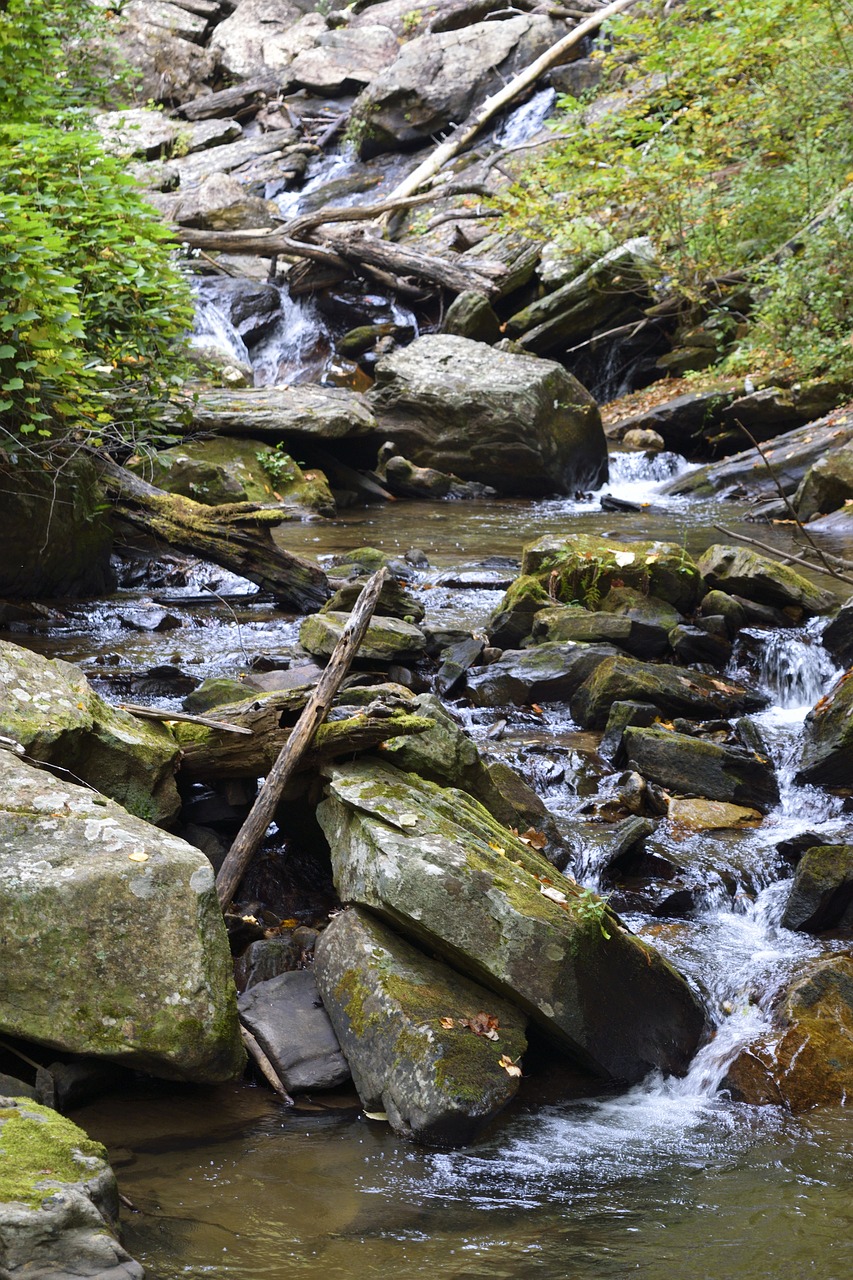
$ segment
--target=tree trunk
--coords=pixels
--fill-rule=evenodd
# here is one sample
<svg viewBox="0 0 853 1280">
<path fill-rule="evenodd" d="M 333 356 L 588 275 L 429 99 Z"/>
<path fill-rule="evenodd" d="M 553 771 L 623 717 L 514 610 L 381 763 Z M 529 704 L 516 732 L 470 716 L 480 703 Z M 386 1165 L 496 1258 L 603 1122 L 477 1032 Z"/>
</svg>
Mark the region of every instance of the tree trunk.
<svg viewBox="0 0 853 1280">
<path fill-rule="evenodd" d="M 283 522 L 287 517 L 279 508 L 250 503 L 243 503 L 212 507 L 158 489 L 108 459 L 99 458 L 97 463 L 102 483 L 117 515 L 174 547 L 213 562 L 256 583 L 264 590 L 270 592 L 281 605 L 302 612 L 316 611 L 331 594 L 326 576 L 320 568 L 277 547 L 269 532 L 269 525 Z"/>
</svg>

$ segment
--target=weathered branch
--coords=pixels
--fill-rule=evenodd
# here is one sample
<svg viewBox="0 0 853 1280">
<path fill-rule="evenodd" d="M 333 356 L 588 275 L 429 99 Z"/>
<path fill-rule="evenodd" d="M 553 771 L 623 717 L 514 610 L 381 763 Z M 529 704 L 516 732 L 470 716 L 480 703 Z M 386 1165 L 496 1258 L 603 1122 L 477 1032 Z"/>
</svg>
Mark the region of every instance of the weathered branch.
<svg viewBox="0 0 853 1280">
<path fill-rule="evenodd" d="M 255 1037 L 241 1022 L 240 1029 L 241 1035 L 245 1048 L 256 1064 L 264 1077 L 273 1089 L 279 1096 L 284 1106 L 293 1107 L 295 1103 L 286 1090 L 283 1083 Z"/>
<path fill-rule="evenodd" d="M 250 503 L 243 503 L 212 507 L 160 490 L 107 458 L 98 457 L 97 462 L 102 484 L 111 500 L 116 514 L 172 546 L 218 564 L 256 583 L 283 604 L 301 611 L 318 609 L 331 594 L 325 574 L 319 567 L 279 548 L 272 540 L 268 525 L 281 522 L 282 514 L 273 507 Z"/>
<path fill-rule="evenodd" d="M 328 712 L 335 694 L 346 674 L 365 635 L 387 575 L 387 570 L 383 567 L 370 578 L 363 590 L 325 669 L 286 743 L 266 779 L 217 876 L 216 884 L 220 903 L 224 908 L 231 900 L 253 855 L 263 839 L 285 787 Z"/>
<path fill-rule="evenodd" d="M 714 527 L 728 537 L 735 539 L 756 547 L 771 554 L 776 558 L 784 561 L 801 565 L 815 572 L 829 573 L 834 577 L 849 584 L 853 585 L 853 576 L 842 573 L 837 570 L 827 570 L 805 557 L 782 552 L 777 548 L 758 539 L 729 529 L 721 524 L 715 522 Z M 848 564 L 843 560 L 841 564 Z"/>
</svg>

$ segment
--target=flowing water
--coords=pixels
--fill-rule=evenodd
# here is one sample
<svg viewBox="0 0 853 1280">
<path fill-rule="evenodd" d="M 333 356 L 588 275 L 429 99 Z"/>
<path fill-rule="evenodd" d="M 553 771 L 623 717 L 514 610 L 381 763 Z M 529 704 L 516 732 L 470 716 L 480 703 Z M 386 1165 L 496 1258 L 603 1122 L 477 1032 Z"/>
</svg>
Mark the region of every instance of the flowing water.
<svg viewBox="0 0 853 1280">
<path fill-rule="evenodd" d="M 768 1028 L 768 1007 L 781 982 L 809 957 L 841 943 L 821 942 L 778 926 L 791 874 L 775 850 L 779 841 L 809 828 L 837 840 L 851 837 L 839 804 L 822 791 L 793 785 L 797 740 L 804 715 L 836 675 L 815 631 L 809 628 L 760 635 L 753 675 L 773 697 L 773 707 L 754 719 L 778 767 L 782 801 L 757 831 L 699 834 L 677 841 L 664 822 L 652 839 L 699 869 L 706 888 L 689 920 L 628 915 L 629 926 L 653 940 L 702 990 L 717 1028 L 684 1079 L 651 1078 L 627 1093 L 566 1098 L 565 1083 L 534 1062 L 517 1101 L 473 1147 L 452 1153 L 417 1149 L 361 1115 L 355 1095 L 314 1096 L 285 1111 L 265 1089 L 244 1084 L 203 1091 L 154 1083 L 81 1109 L 74 1118 L 108 1145 L 122 1190 L 136 1208 L 125 1214 L 126 1245 L 161 1280 L 281 1280 L 294 1274 L 340 1280 L 380 1274 L 518 1280 L 530 1273 L 547 1278 L 685 1280 L 845 1280 L 853 1270 L 853 1141 L 848 1110 L 821 1109 L 802 1117 L 732 1102 L 718 1088 L 737 1049 Z M 622 454 L 615 460 L 608 492 L 646 504 L 641 514 L 602 512 L 597 500 L 393 505 L 348 512 L 331 524 L 282 526 L 287 546 L 322 557 L 368 543 L 398 554 L 418 544 L 432 563 L 417 579 L 432 620 L 478 622 L 493 606 L 525 540 L 569 527 L 624 537 L 673 537 L 695 553 L 713 539 L 713 508 L 659 496 L 656 486 L 684 463 Z M 296 627 L 216 570 L 221 599 L 200 604 L 202 570 L 170 596 L 183 621 L 177 631 L 140 637 L 108 629 L 133 592 L 118 596 L 92 621 L 106 650 L 144 644 L 149 661 L 177 656 L 197 674 L 245 664 L 244 650 L 292 645 Z M 567 829 L 583 829 L 582 807 L 603 781 L 589 738 L 572 725 L 567 707 L 551 705 L 541 717 L 521 708 L 460 713 L 482 749 L 523 767 Z M 73 621 L 42 639 L 46 651 L 72 656 L 99 648 L 94 636 Z M 593 847 L 577 849 L 573 869 L 586 884 L 599 883 Z M 734 664 L 755 661 L 736 651 Z"/>
</svg>

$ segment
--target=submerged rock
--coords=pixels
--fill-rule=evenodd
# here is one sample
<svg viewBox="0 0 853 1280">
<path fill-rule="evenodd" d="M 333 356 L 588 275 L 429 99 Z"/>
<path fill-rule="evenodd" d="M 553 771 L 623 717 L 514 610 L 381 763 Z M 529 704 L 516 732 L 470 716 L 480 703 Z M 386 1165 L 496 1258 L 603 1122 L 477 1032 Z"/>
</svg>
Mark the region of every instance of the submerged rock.
<svg viewBox="0 0 853 1280">
<path fill-rule="evenodd" d="M 117 1238 L 119 1203 L 117 1184 L 104 1148 L 68 1119 L 24 1097 L 0 1097 L 0 1269 L 5 1280 L 24 1280 L 25 1276 L 56 1280 L 60 1277 L 87 1276 L 97 1280 L 144 1280 L 145 1270 L 129 1256 Z"/>
<path fill-rule="evenodd" d="M 334 770 L 317 816 L 330 844 L 336 886 L 342 900 L 375 910 L 405 934 L 524 1009 L 583 1068 L 607 1079 L 636 1081 L 650 1070 L 683 1071 L 703 1032 L 704 1018 L 700 1005 L 683 979 L 659 954 L 624 929 L 602 901 L 563 877 L 542 857 L 492 820 L 482 807 L 458 790 L 443 790 L 412 775 L 365 762 Z"/>
<path fill-rule="evenodd" d="M 8 642 L 0 641 L 0 733 L 24 745 L 31 761 L 64 770 L 122 804 L 124 808 L 150 822 L 168 824 L 176 817 L 181 804 L 174 778 L 180 748 L 166 727 L 136 718 L 107 704 L 95 693 L 79 668 L 60 660 L 49 660 Z"/>
<path fill-rule="evenodd" d="M 496 351 L 482 343 L 448 335 L 426 335 L 377 363 L 376 385 L 367 398 L 384 434 L 410 462 L 492 486 L 500 493 L 539 496 L 598 486 L 607 476 L 606 444 L 597 408 L 590 394 L 558 364 L 529 356 Z"/>
<path fill-rule="evenodd" d="M 0 915 L 4 922 L 4 981 L 0 996 L 0 1031 L 73 1053 L 108 1059 L 170 1079 L 209 1082 L 229 1080 L 242 1070 L 244 1056 L 238 1028 L 229 949 L 209 862 L 199 850 L 145 823 L 94 792 L 31 767 L 7 751 L 0 751 Z"/>
<path fill-rule="evenodd" d="M 506 1001 L 415 949 L 363 910 L 354 907 L 336 916 L 322 935 L 316 947 L 316 974 L 323 1000 L 348 1059 L 362 1104 L 369 1114 L 384 1113 L 395 1131 L 430 1146 L 457 1146 L 466 1143 L 507 1105 L 517 1091 L 520 1073 L 519 1062 L 526 1049 L 525 1016 Z"/>
</svg>

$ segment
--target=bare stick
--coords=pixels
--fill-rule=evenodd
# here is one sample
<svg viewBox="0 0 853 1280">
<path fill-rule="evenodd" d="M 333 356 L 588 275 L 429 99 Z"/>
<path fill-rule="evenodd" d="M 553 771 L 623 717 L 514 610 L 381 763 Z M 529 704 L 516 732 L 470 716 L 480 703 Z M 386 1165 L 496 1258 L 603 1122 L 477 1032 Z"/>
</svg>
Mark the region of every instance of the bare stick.
<svg viewBox="0 0 853 1280">
<path fill-rule="evenodd" d="M 222 721 L 212 717 L 156 708 L 137 704 L 123 702 L 116 704 L 118 708 L 138 717 L 156 720 L 165 723 L 178 721 L 196 724 L 221 731 L 236 734 L 252 736 L 252 730 L 244 726 Z"/>
<path fill-rule="evenodd" d="M 739 419 L 735 419 L 736 425 L 747 437 L 754 446 L 765 465 L 786 507 L 801 533 L 810 544 L 821 561 L 832 576 L 841 577 L 838 571 L 832 566 L 824 553 L 804 527 L 788 496 L 785 492 L 775 473 L 771 464 L 757 440 Z"/>
<path fill-rule="evenodd" d="M 266 779 L 217 876 L 216 884 L 220 903 L 224 909 L 231 900 L 272 819 L 280 797 L 328 711 L 332 701 L 365 635 L 387 576 L 384 566 L 371 577 L 361 592 L 347 624 L 316 687 Z"/>
<path fill-rule="evenodd" d="M 287 1092 L 280 1078 L 255 1037 L 246 1027 L 241 1024 L 241 1036 L 245 1047 L 264 1077 L 278 1095 L 285 1106 L 292 1107 L 296 1104 Z"/>
</svg>

